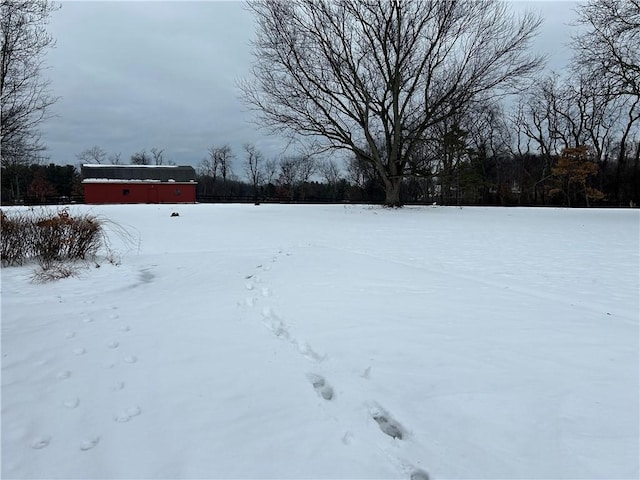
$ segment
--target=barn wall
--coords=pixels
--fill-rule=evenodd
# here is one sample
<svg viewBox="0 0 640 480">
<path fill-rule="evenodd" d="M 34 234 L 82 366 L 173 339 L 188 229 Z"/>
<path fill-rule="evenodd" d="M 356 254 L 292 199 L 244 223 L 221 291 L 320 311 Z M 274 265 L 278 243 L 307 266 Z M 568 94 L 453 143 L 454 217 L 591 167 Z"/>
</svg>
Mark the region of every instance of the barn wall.
<svg viewBox="0 0 640 480">
<path fill-rule="evenodd" d="M 118 204 L 151 203 L 196 203 L 196 183 L 120 183 L 84 183 L 85 202 L 93 204 L 107 204 L 114 203 Z"/>
</svg>

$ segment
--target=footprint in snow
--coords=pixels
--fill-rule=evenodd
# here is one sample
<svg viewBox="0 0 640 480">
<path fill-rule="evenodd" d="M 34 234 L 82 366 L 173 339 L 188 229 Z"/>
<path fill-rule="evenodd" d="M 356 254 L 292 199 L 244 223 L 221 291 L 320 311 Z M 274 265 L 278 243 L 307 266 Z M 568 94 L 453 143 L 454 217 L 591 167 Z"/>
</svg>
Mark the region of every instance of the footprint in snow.
<svg viewBox="0 0 640 480">
<path fill-rule="evenodd" d="M 86 317 L 81 320 L 85 323 L 91 323 L 95 320 L 91 317 Z"/>
<path fill-rule="evenodd" d="M 64 371 L 59 371 L 56 375 L 57 378 L 61 380 L 67 379 L 70 378 L 72 372 L 68 370 L 62 370 Z"/>
<path fill-rule="evenodd" d="M 281 321 L 277 319 L 266 319 L 265 323 L 267 327 L 271 330 L 274 335 L 280 338 L 288 340 L 290 339 L 290 334 L 287 326 Z"/>
<path fill-rule="evenodd" d="M 78 356 L 83 355 L 86 353 L 86 349 L 82 347 L 78 347 L 78 348 L 73 349 L 73 354 Z"/>
<path fill-rule="evenodd" d="M 122 332 L 129 332 L 131 329 L 132 328 L 128 325 L 121 325 L 119 329 Z"/>
<path fill-rule="evenodd" d="M 128 422 L 133 418 L 141 414 L 142 412 L 140 406 L 133 406 L 116 414 L 114 417 L 114 421 L 120 423 L 124 423 Z"/>
<path fill-rule="evenodd" d="M 251 307 L 253 307 L 255 304 L 255 298 L 251 297 L 247 297 L 246 296 L 245 301 L 246 306 Z"/>
<path fill-rule="evenodd" d="M 392 437 L 392 438 L 402 440 L 405 435 L 405 432 L 401 425 L 396 421 L 383 409 L 379 407 L 375 407 L 369 410 L 372 417 L 376 422 L 382 432 Z"/>
<path fill-rule="evenodd" d="M 76 337 L 76 332 L 72 331 L 65 333 L 65 338 L 70 339 L 72 339 Z"/>
<path fill-rule="evenodd" d="M 97 446 L 100 440 L 100 436 L 94 436 L 96 437 L 91 437 L 84 440 L 80 443 L 80 450 L 85 451 L 90 450 Z"/>
<path fill-rule="evenodd" d="M 115 392 L 123 390 L 125 387 L 125 383 L 121 381 L 118 381 L 111 386 L 111 390 Z"/>
<path fill-rule="evenodd" d="M 138 359 L 135 355 L 128 355 L 130 356 L 125 356 L 124 359 L 125 362 L 131 364 L 137 363 Z"/>
<path fill-rule="evenodd" d="M 280 338 L 286 339 L 290 339 L 290 334 L 288 328 L 284 322 L 280 320 L 270 307 L 266 306 L 262 309 L 262 314 L 264 322 L 263 323 L 271 330 L 273 334 Z"/>
<path fill-rule="evenodd" d="M 316 392 L 324 399 L 328 401 L 334 399 L 334 391 L 332 387 L 328 384 L 323 376 L 316 374 L 308 374 L 307 377 L 311 383 Z"/>
<path fill-rule="evenodd" d="M 42 449 L 48 446 L 51 440 L 52 440 L 52 436 L 45 435 L 37 437 L 32 441 L 31 446 L 34 449 Z"/>
<path fill-rule="evenodd" d="M 115 349 L 119 347 L 119 342 L 117 341 L 112 341 L 108 343 L 107 346 L 110 349 Z"/>
<path fill-rule="evenodd" d="M 302 342 L 297 344 L 298 350 L 301 354 L 310 360 L 317 362 L 323 362 L 327 357 L 326 353 L 322 355 L 317 352 L 306 342 Z"/>
<path fill-rule="evenodd" d="M 271 296 L 271 292 L 269 288 L 267 287 L 263 287 L 261 291 L 263 297 L 267 297 Z"/>
</svg>

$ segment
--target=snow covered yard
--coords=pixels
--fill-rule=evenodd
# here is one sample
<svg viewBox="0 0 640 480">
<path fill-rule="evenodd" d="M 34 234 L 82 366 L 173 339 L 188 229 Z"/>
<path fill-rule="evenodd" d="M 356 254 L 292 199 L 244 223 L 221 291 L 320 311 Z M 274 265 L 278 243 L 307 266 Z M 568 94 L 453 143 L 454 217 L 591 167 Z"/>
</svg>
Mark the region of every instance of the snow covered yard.
<svg viewBox="0 0 640 480">
<path fill-rule="evenodd" d="M 33 267 L 2 268 L 2 478 L 356 478 L 367 479 L 484 478 L 488 479 L 635 478 L 639 476 L 639 212 L 635 210 L 592 210 L 411 207 L 396 211 L 360 206 L 234 205 L 131 205 L 127 206 L 76 206 L 72 211 L 99 214 L 126 228 L 136 239 L 135 246 L 112 234 L 113 247 L 123 254 L 119 267 L 101 260 L 101 268 L 84 269 L 79 277 L 43 284 L 29 282 Z"/>
</svg>

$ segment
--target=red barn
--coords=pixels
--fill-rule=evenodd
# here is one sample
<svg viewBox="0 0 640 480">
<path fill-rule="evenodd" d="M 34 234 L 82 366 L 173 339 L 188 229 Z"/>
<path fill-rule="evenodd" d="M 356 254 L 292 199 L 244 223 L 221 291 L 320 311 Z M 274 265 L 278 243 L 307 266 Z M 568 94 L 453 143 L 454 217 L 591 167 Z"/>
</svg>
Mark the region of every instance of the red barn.
<svg viewBox="0 0 640 480">
<path fill-rule="evenodd" d="M 195 203 L 197 182 L 194 168 L 190 166 L 154 165 L 106 165 L 86 164 L 81 167 L 82 172 L 85 202 L 92 204 L 153 203 Z"/>
</svg>

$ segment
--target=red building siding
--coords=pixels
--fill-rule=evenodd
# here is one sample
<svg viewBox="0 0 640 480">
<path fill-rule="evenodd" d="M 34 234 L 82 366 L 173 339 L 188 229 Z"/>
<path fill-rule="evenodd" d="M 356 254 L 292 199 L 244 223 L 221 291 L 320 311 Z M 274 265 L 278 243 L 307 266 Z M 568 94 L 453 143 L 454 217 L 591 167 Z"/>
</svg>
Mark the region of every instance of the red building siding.
<svg viewBox="0 0 640 480">
<path fill-rule="evenodd" d="M 85 202 L 92 204 L 106 204 L 151 203 L 196 203 L 196 183 L 170 182 L 104 182 L 90 181 L 83 184 L 84 188 Z"/>
</svg>

